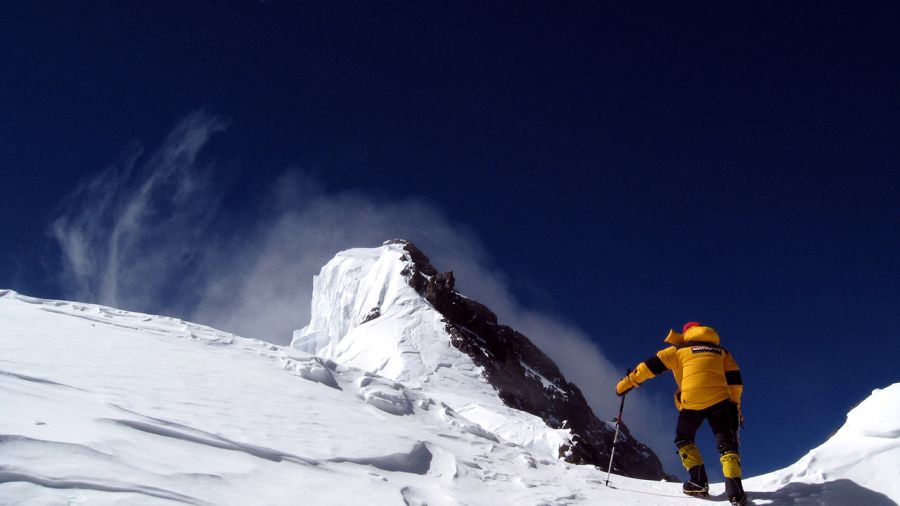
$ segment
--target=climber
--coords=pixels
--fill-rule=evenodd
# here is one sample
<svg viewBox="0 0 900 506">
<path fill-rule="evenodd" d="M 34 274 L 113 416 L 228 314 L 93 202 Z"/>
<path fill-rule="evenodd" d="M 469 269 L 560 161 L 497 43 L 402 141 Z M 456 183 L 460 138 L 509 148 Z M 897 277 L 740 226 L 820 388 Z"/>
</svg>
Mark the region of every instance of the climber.
<svg viewBox="0 0 900 506">
<path fill-rule="evenodd" d="M 620 397 L 645 381 L 669 370 L 673 371 L 678 388 L 675 394 L 675 405 L 679 411 L 675 442 L 683 464 L 690 476 L 683 486 L 684 493 L 704 498 L 709 492 L 708 480 L 700 451 L 695 444 L 695 435 L 703 421 L 707 420 L 715 436 L 725 479 L 726 493 L 732 505 L 744 506 L 748 501 L 741 482 L 738 430 L 743 423 L 740 404 L 743 387 L 739 368 L 732 355 L 719 345 L 721 339 L 714 329 L 694 321 L 684 324 L 681 335 L 672 329 L 664 341 L 672 345 L 639 364 L 635 369 L 617 383 L 616 392 Z"/>
</svg>

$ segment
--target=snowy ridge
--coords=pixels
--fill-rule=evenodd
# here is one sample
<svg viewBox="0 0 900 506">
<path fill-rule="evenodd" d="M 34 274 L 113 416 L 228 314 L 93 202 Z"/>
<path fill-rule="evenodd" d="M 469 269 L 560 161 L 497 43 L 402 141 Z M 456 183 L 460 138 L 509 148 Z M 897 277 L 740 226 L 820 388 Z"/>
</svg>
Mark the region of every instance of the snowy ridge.
<svg viewBox="0 0 900 506">
<path fill-rule="evenodd" d="M 92 305 L 35 299 L 4 290 L 0 296 L 0 350 L 4 359 L 0 374 L 0 400 L 5 408 L 0 420 L 0 503 L 55 504 L 70 502 L 141 504 L 293 504 L 300 498 L 312 504 L 358 504 L 363 497 L 372 504 L 418 503 L 459 504 L 451 488 L 443 492 L 437 483 L 466 477 L 479 481 L 497 478 L 477 464 L 497 458 L 520 462 L 523 469 L 547 460 L 526 456 L 518 446 L 499 443 L 497 437 L 458 414 L 453 409 L 395 381 L 315 357 L 170 318 L 133 313 Z M 347 481 L 351 487 L 334 487 Z"/>
<path fill-rule="evenodd" d="M 90 322 L 92 327 L 98 324 L 109 325 L 128 330 L 134 330 L 147 333 L 200 341 L 206 344 L 228 345 L 236 344 L 247 349 L 257 349 L 261 351 L 277 351 L 278 346 L 256 339 L 239 337 L 232 333 L 224 332 L 207 326 L 189 322 L 173 317 L 160 316 L 126 311 L 99 305 L 66 301 L 41 299 L 20 294 L 12 290 L 0 290 L 0 298 L 32 305 L 39 310 L 48 313 L 74 317 Z"/>
<path fill-rule="evenodd" d="M 0 289 L 0 479 L 0 504 L 239 505 L 513 505 L 697 505 L 697 501 L 680 495 L 680 484 L 630 479 L 613 474 L 610 489 L 603 485 L 607 473 L 590 466 L 576 466 L 502 439 L 485 424 L 472 422 L 474 408 L 457 411 L 438 390 L 416 387 L 331 360 L 171 318 L 128 312 L 94 305 L 37 299 Z M 832 438 L 789 469 L 744 481 L 754 504 L 820 504 L 897 505 L 898 383 L 875 393 L 850 413 L 847 425 Z M 723 484 L 712 484 L 713 499 L 723 500 Z M 463 394 L 459 391 L 446 394 L 449 399 Z"/>
<path fill-rule="evenodd" d="M 800 489 L 804 485 L 829 485 L 826 489 L 832 496 L 832 504 L 838 504 L 837 498 L 846 496 L 847 504 L 860 497 L 853 491 L 858 485 L 885 495 L 896 501 L 900 501 L 900 382 L 876 391 L 848 413 L 846 422 L 832 437 L 788 468 L 748 480 L 750 485 L 763 489 L 779 488 L 791 484 Z M 849 488 L 848 494 L 841 488 Z"/>
</svg>

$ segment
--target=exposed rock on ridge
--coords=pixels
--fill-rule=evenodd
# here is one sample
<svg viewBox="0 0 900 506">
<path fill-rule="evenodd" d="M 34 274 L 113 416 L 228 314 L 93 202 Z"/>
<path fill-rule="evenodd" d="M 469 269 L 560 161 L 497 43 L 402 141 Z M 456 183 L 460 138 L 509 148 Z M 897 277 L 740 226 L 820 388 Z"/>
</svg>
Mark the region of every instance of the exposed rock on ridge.
<svg viewBox="0 0 900 506">
<path fill-rule="evenodd" d="M 573 444 L 560 448 L 560 456 L 571 463 L 596 465 L 604 469 L 608 466 L 614 431 L 595 416 L 578 387 L 567 381 L 554 363 L 524 335 L 507 326 L 498 324 L 496 315 L 485 306 L 456 292 L 453 272 L 440 273 L 432 266 L 427 256 L 409 241 L 393 240 L 385 244 L 402 244 L 412 262 L 403 272 L 412 288 L 421 295 L 442 315 L 453 346 L 470 357 L 475 364 L 483 368 L 486 379 L 494 387 L 505 405 L 539 416 L 551 427 L 571 429 Z M 629 476 L 647 479 L 668 478 L 658 457 L 646 446 L 635 439 L 623 424 L 613 470 Z"/>
</svg>

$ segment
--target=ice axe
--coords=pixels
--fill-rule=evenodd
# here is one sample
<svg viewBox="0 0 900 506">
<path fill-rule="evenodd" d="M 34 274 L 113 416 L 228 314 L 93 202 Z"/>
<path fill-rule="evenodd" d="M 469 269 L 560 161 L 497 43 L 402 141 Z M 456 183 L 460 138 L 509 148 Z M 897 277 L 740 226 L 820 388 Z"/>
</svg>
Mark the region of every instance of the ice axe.
<svg viewBox="0 0 900 506">
<path fill-rule="evenodd" d="M 621 396 L 620 406 L 617 418 L 616 417 L 615 431 L 608 470 L 605 486 L 609 488 L 609 479 L 611 472 L 618 437 L 620 429 L 620 423 L 621 423 L 625 400 L 627 393 Z M 629 369 L 626 374 L 626 377 L 632 371 Z"/>
</svg>

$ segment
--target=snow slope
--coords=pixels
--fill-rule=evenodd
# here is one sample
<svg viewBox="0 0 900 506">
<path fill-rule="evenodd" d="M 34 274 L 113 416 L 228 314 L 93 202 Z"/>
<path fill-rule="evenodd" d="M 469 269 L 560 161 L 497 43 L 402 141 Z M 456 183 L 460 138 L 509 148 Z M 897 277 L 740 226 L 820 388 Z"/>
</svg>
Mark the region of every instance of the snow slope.
<svg viewBox="0 0 900 506">
<path fill-rule="evenodd" d="M 875 502 L 860 501 L 857 492 L 858 485 L 881 493 L 896 501 L 900 501 L 900 382 L 883 389 L 873 391 L 872 395 L 849 412 L 846 423 L 825 443 L 811 451 L 796 463 L 782 470 L 747 480 L 747 485 L 763 490 L 771 490 L 786 487 L 796 490 L 820 489 L 819 496 L 830 500 L 829 504 L 879 504 Z"/>
<path fill-rule="evenodd" d="M 588 466 L 575 466 L 553 458 L 539 448 L 514 443 L 508 437 L 474 421 L 478 414 L 452 408 L 465 391 L 442 390 L 426 366 L 409 384 L 289 348 L 283 348 L 171 318 L 133 313 L 93 305 L 35 299 L 0 289 L 0 504 L 31 504 L 400 505 L 518 505 L 611 504 L 634 505 L 690 505 L 697 501 L 680 495 L 680 484 L 636 480 L 612 475 L 611 488 L 602 486 L 607 473 Z M 756 504 L 895 504 L 900 498 L 896 488 L 898 385 L 891 385 L 860 405 L 848 416 L 848 426 L 791 468 L 746 481 Z M 460 362 L 438 368 L 467 378 Z M 495 409 L 475 392 L 473 405 Z M 713 484 L 712 492 L 724 501 L 722 484 Z"/>
<path fill-rule="evenodd" d="M 131 313 L 93 305 L 35 299 L 0 290 L 0 494 L 1 504 L 386 504 L 564 504 L 598 498 L 631 497 L 629 492 L 599 489 L 601 474 L 592 468 L 573 466 L 504 440 L 439 401 L 395 381 L 309 355 L 170 318 Z M 674 487 L 619 479 L 635 488 Z"/>
</svg>

